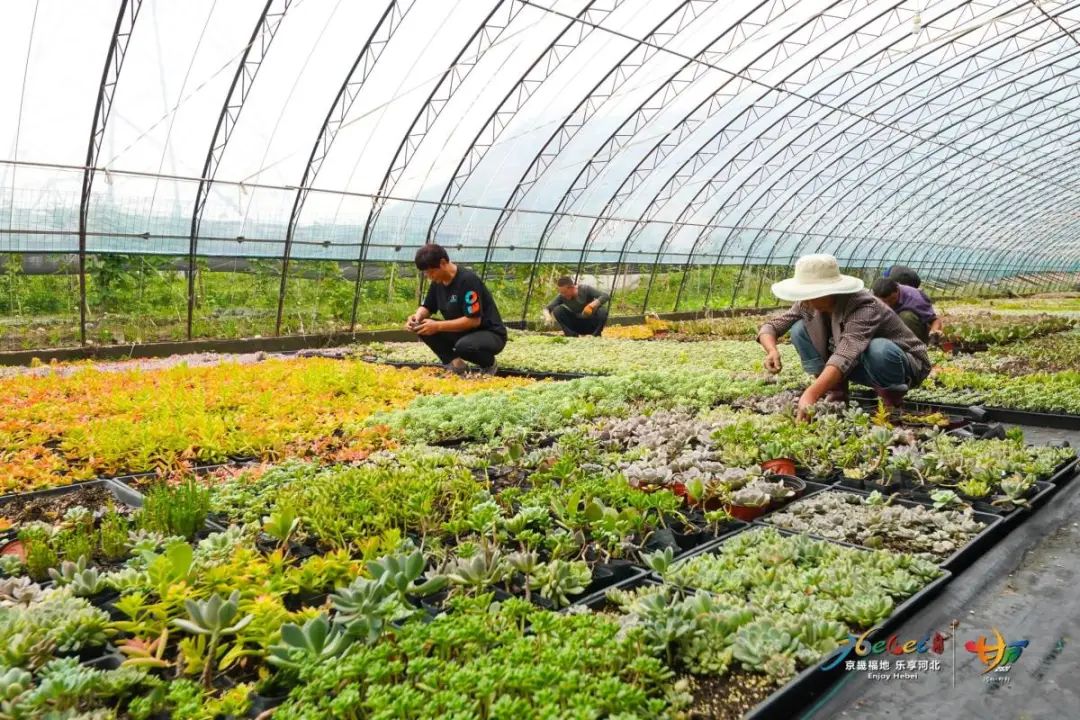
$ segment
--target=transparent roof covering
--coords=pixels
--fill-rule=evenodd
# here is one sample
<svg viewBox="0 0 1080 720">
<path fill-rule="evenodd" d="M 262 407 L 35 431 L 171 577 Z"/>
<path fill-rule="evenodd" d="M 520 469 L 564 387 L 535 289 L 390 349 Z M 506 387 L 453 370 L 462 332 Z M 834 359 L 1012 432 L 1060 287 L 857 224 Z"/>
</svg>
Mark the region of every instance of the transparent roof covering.
<svg viewBox="0 0 1080 720">
<path fill-rule="evenodd" d="M 1080 0 L 969 1 L 953 0 L 206 0 L 29 1 L 4 4 L 0 26 L 0 144 L 0 252 L 111 252 L 368 261 L 409 258 L 415 245 L 434 239 L 471 261 L 787 264 L 802 252 L 833 252 L 847 265 L 897 262 L 930 267 L 995 266 L 1006 272 L 1077 268 L 1080 262 Z"/>
</svg>

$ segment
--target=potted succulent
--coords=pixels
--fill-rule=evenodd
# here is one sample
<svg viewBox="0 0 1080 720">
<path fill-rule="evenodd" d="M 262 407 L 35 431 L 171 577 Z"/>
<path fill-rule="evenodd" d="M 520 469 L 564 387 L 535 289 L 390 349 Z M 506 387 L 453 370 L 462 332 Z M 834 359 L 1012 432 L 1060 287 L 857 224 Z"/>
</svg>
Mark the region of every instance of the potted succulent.
<svg viewBox="0 0 1080 720">
<path fill-rule="evenodd" d="M 791 450 L 791 444 L 777 441 L 770 441 L 761 446 L 761 457 L 767 458 L 760 463 L 761 468 L 766 471 L 781 475 L 794 476 L 796 472 L 796 461 Z"/>
<path fill-rule="evenodd" d="M 750 486 L 732 493 L 727 510 L 735 518 L 749 522 L 764 514 L 767 510 L 772 500 L 769 494 L 758 488 Z"/>
</svg>

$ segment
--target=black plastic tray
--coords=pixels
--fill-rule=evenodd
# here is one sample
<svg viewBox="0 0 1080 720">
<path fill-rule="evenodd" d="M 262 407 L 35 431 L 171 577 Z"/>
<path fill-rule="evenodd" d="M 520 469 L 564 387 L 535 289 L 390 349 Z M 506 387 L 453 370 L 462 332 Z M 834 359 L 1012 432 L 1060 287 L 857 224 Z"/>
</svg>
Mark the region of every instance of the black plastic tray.
<svg viewBox="0 0 1080 720">
<path fill-rule="evenodd" d="M 746 714 L 743 720 L 789 720 L 794 717 L 814 699 L 824 694 L 844 671 L 840 665 L 829 671 L 822 671 L 822 666 L 831 658 L 825 657 L 818 663 L 803 670 L 790 682 L 778 689 Z M 929 602 L 954 576 L 949 570 L 941 569 L 942 575 L 894 608 L 893 612 L 870 636 L 871 643 L 884 637 Z M 869 550 L 853 544 L 818 538 L 819 540 L 868 552 Z M 689 557 L 712 551 L 724 541 L 718 541 L 700 549 Z M 788 535 L 801 535 L 775 527 L 778 532 Z M 655 583 L 659 579 L 653 572 L 647 579 Z M 694 588 L 685 588 L 686 592 L 695 592 Z"/>
<path fill-rule="evenodd" d="M 813 700 L 825 693 L 844 671 L 840 665 L 827 672 L 821 669 L 832 657 L 828 656 L 813 665 L 805 669 L 788 683 L 774 692 L 745 715 L 745 720 L 789 720 L 794 717 Z M 869 637 L 871 642 L 881 639 L 928 603 L 953 578 L 953 573 L 943 569 L 941 576 L 894 608 L 893 612 Z M 613 589 L 629 589 L 645 585 L 663 585 L 653 573 L 619 583 L 603 591 L 578 600 L 575 604 L 597 610 L 607 602 L 606 593 Z M 721 544 L 721 540 L 698 549 L 693 555 L 709 551 Z M 823 541 L 858 548 L 854 545 L 822 539 Z M 691 588 L 686 588 L 687 592 L 696 592 Z M 786 534 L 799 534 L 778 530 Z"/>
<path fill-rule="evenodd" d="M 947 404 L 928 401 L 908 400 L 905 404 L 917 409 L 937 411 L 947 414 L 970 418 L 982 422 L 1001 422 L 1020 425 L 1026 425 L 1058 429 L 1080 431 L 1080 415 L 1033 411 L 977 405 L 972 406 Z M 853 396 L 861 402 L 872 401 L 876 403 L 876 398 L 865 394 L 860 393 Z M 971 407 L 980 408 L 985 411 L 985 417 L 974 417 Z"/>
<path fill-rule="evenodd" d="M 985 527 L 965 545 L 938 563 L 939 567 L 956 574 L 971 564 L 977 558 L 992 548 L 1005 533 L 1004 517 L 1000 515 L 973 511 L 974 518 L 983 523 Z M 827 487 L 813 495 L 828 492 L 844 492 L 865 497 L 869 496 L 869 492 L 841 486 Z M 897 497 L 891 502 L 902 505 L 932 507 L 932 503 Z M 868 549 L 860 545 L 839 541 L 809 533 L 800 533 L 816 539 Z M 786 530 L 762 521 L 761 525 L 784 531 Z"/>
<path fill-rule="evenodd" d="M 506 368 L 500 367 L 496 372 L 496 376 L 503 377 L 518 377 L 539 380 L 571 380 L 594 376 L 598 374 L 559 372 L 549 372 L 512 368 Z M 372 360 L 365 358 L 366 362 L 373 364 L 410 369 L 423 369 L 427 368 L 442 369 L 442 365 L 433 363 L 380 360 Z"/>
<path fill-rule="evenodd" d="M 128 486 L 109 479 L 96 479 L 47 489 L 18 493 L 7 494 L 0 497 L 0 506 L 14 502 L 22 502 L 33 498 L 67 494 L 89 487 L 102 486 L 108 489 L 117 501 L 134 508 L 142 507 L 142 495 Z"/>
<path fill-rule="evenodd" d="M 836 680 L 846 671 L 839 665 L 828 671 L 821 669 L 831 658 L 827 656 L 817 664 L 802 671 L 796 677 L 753 708 L 744 716 L 744 720 L 789 720 L 795 717 L 815 699 L 823 695 Z M 894 608 L 893 613 L 867 639 L 872 643 L 885 638 L 890 632 L 912 616 L 942 590 L 952 578 L 952 573 L 945 570 L 941 576 Z"/>
<path fill-rule="evenodd" d="M 1049 478 L 1046 481 L 1056 485 L 1061 486 L 1067 483 L 1077 476 L 1080 471 L 1080 457 L 1073 457 L 1075 458 L 1063 461 Z"/>
</svg>

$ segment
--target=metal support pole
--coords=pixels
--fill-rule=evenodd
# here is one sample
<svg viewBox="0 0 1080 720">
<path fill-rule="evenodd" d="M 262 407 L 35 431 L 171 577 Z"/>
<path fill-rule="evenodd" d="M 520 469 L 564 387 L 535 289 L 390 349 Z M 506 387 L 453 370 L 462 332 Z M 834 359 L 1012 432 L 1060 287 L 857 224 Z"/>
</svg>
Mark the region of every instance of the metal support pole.
<svg viewBox="0 0 1080 720">
<path fill-rule="evenodd" d="M 86 260 L 89 205 L 95 171 L 98 161 L 106 125 L 108 120 L 124 58 L 137 17 L 141 8 L 142 0 L 121 0 L 103 70 L 95 107 L 83 176 L 80 205 L 78 249 L 80 321 L 80 345 L 86 345 L 87 299 Z"/>
</svg>

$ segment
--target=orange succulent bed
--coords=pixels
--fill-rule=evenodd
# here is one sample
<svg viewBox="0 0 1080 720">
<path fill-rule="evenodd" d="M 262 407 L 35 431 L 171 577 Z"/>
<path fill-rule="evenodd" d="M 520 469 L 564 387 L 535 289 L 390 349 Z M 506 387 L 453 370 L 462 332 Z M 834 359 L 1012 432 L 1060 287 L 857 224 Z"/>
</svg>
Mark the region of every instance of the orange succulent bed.
<svg viewBox="0 0 1080 720">
<path fill-rule="evenodd" d="M 173 468 L 187 464 L 222 462 L 241 455 L 273 460 L 290 455 L 354 461 L 389 442 L 384 431 L 364 424 L 374 412 L 403 407 L 419 395 L 468 393 L 483 389 L 517 386 L 528 382 L 520 379 L 447 377 L 434 370 L 412 370 L 375 366 L 364 362 L 292 357 L 250 364 L 228 363 L 198 367 L 177 366 L 159 370 L 137 369 L 105 372 L 91 367 L 72 374 L 0 378 L 0 493 L 41 489 L 95 477 Z"/>
</svg>

